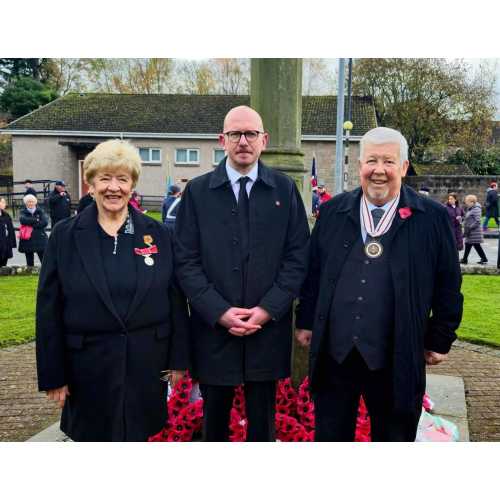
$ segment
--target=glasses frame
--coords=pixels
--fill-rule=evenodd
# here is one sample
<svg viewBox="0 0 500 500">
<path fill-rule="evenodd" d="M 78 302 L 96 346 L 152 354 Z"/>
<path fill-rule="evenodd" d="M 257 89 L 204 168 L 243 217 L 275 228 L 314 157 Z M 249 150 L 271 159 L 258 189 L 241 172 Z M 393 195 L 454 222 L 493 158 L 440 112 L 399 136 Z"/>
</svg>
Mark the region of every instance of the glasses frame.
<svg viewBox="0 0 500 500">
<path fill-rule="evenodd" d="M 224 132 L 223 134 L 227 136 L 229 141 L 236 144 L 240 142 L 241 141 L 241 137 L 244 136 L 246 141 L 249 143 L 251 143 L 255 142 L 258 138 L 260 134 L 265 134 L 265 132 L 257 130 L 250 130 L 244 131 L 232 130 L 230 131 Z M 248 133 L 255 133 L 258 135 L 253 139 L 249 140 L 249 139 L 246 134 Z M 238 139 L 234 140 L 230 138 L 229 134 L 233 134 L 234 133 L 238 133 L 239 135 Z"/>
</svg>

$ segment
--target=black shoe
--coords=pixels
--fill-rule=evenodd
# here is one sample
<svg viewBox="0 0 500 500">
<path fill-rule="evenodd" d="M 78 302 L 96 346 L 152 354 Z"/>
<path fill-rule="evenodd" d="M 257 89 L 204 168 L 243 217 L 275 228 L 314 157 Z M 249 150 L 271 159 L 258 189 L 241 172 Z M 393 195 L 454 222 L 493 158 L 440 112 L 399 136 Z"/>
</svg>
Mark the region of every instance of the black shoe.
<svg viewBox="0 0 500 500">
<path fill-rule="evenodd" d="M 466 264 L 464 265 L 468 264 L 467 260 L 461 259 L 460 262 L 462 264 Z"/>
<path fill-rule="evenodd" d="M 476 263 L 479 264 L 483 265 L 489 262 L 487 261 L 489 260 L 481 260 Z"/>
</svg>

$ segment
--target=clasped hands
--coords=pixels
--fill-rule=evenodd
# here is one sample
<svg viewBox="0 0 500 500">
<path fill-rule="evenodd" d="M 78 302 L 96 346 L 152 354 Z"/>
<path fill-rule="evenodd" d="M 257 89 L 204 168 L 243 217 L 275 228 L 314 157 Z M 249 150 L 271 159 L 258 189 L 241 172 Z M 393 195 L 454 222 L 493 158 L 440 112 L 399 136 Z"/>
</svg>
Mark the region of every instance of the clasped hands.
<svg viewBox="0 0 500 500">
<path fill-rule="evenodd" d="M 262 308 L 258 306 L 248 309 L 244 308 L 232 307 L 225 312 L 219 319 L 218 322 L 228 330 L 230 334 L 237 336 L 243 336 L 250 335 L 258 331 L 262 328 L 262 325 L 269 321 L 271 318 L 270 314 Z"/>
</svg>

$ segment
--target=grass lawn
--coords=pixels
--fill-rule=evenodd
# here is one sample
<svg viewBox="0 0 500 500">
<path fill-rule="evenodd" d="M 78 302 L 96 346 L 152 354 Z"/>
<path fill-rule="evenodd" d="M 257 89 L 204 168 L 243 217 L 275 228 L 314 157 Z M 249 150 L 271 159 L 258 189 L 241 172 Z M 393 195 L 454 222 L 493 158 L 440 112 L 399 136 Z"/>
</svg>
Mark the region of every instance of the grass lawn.
<svg viewBox="0 0 500 500">
<path fill-rule="evenodd" d="M 24 343 L 34 339 L 35 331 L 35 309 L 36 289 L 38 280 L 38 276 L 17 276 L 13 277 L 0 277 L 0 347 Z"/>
<path fill-rule="evenodd" d="M 462 292 L 464 296 L 464 312 L 462 322 L 457 334 L 460 340 L 464 340 L 479 343 L 500 346 L 500 276 L 465 275 L 463 281 L 462 288 Z"/>
<path fill-rule="evenodd" d="M 160 222 L 162 222 L 161 218 L 162 216 L 161 212 L 149 211 L 147 211 L 145 215 L 149 216 L 154 219 Z M 492 222 L 494 221 L 489 221 Z"/>
<path fill-rule="evenodd" d="M 495 223 L 494 219 L 490 218 L 489 222 L 488 223 L 488 228 L 491 229 L 498 229 L 498 227 Z M 485 217 L 482 217 L 481 222 L 481 226 L 484 223 Z"/>
<path fill-rule="evenodd" d="M 464 275 L 462 289 L 465 299 L 463 320 L 460 328 L 457 332 L 459 339 L 476 343 L 500 346 L 500 284 L 500 276 L 486 276 Z M 38 276 L 17 276 L 15 277 L 0 277 L 0 347 L 28 342 L 34 339 L 35 316 L 35 299 Z"/>
</svg>

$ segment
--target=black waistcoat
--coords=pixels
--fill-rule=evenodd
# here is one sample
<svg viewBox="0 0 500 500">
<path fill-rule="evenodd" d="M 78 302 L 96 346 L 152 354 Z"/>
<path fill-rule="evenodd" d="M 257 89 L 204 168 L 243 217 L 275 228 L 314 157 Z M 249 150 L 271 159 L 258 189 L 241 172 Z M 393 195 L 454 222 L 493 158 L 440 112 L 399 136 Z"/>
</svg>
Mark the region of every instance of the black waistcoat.
<svg viewBox="0 0 500 500">
<path fill-rule="evenodd" d="M 353 247 L 342 268 L 331 305 L 329 317 L 329 352 L 335 361 L 342 363 L 353 348 L 357 349 L 370 369 L 374 370 L 384 368 L 390 359 L 394 325 L 394 294 L 389 263 L 389 253 L 388 248 L 393 235 L 393 228 L 380 239 L 384 249 L 382 255 L 377 258 L 370 258 L 365 255 L 361 234 Z"/>
</svg>

